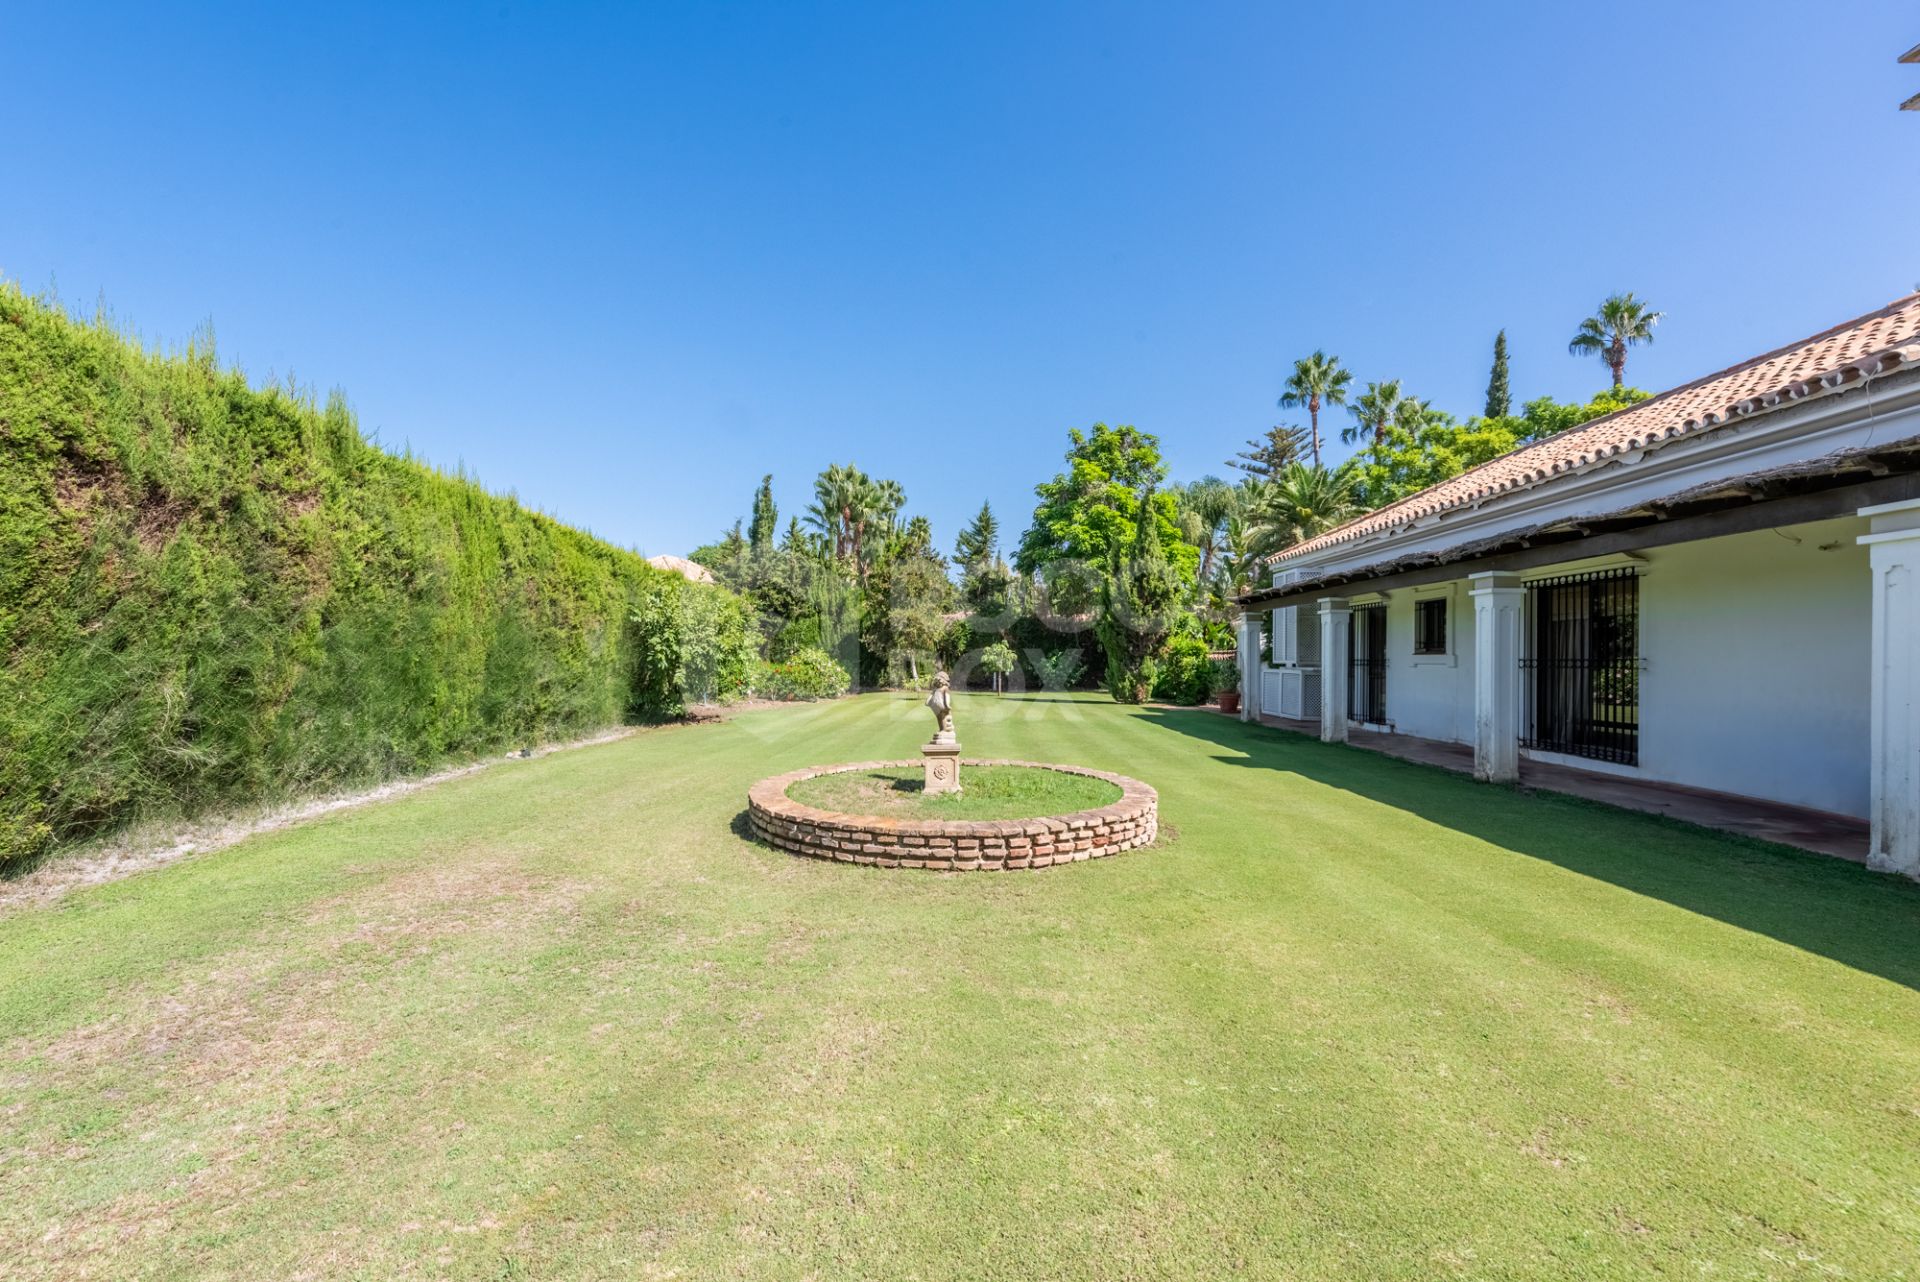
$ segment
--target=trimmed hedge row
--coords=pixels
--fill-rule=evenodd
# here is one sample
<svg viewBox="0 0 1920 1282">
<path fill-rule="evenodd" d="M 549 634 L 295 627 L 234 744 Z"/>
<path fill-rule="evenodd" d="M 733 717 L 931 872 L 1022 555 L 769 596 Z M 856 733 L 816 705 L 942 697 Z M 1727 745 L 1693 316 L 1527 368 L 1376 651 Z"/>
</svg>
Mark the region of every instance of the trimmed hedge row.
<svg viewBox="0 0 1920 1282">
<path fill-rule="evenodd" d="M 367 444 L 337 394 L 323 407 L 296 392 L 253 388 L 204 352 L 156 358 L 104 327 L 85 325 L 5 284 L 0 291 L 0 868 L 141 813 L 187 813 L 214 805 L 392 776 L 455 757 L 588 732 L 633 714 L 670 715 L 636 680 L 636 607 L 664 575 L 640 558 L 451 476 Z"/>
</svg>

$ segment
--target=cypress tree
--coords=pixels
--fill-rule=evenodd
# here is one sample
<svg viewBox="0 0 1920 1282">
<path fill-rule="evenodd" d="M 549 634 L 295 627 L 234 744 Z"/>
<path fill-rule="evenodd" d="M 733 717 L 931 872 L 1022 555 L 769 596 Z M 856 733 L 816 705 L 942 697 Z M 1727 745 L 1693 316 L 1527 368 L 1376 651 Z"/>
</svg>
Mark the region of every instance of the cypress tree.
<svg viewBox="0 0 1920 1282">
<path fill-rule="evenodd" d="M 1496 336 L 1493 360 L 1484 413 L 1487 418 L 1505 417 L 1511 413 L 1511 400 L 1509 384 L 1508 349 L 1504 328 Z"/>
<path fill-rule="evenodd" d="M 771 474 L 765 475 L 754 500 L 748 538 L 749 545 L 754 555 L 763 555 L 772 550 L 777 526 L 777 511 L 771 491 Z"/>
</svg>

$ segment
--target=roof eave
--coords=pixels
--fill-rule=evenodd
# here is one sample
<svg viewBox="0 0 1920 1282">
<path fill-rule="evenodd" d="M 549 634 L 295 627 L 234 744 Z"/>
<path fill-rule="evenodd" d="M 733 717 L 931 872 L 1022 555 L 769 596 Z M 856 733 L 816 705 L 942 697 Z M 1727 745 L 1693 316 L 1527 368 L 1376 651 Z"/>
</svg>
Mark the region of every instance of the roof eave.
<svg viewBox="0 0 1920 1282">
<path fill-rule="evenodd" d="M 1235 601 L 1244 610 L 1270 609 L 1275 603 L 1421 571 L 1434 571 L 1521 550 L 1541 549 L 1545 562 L 1580 559 L 1580 545 L 1646 527 L 1672 527 L 1693 517 L 1759 506 L 1772 500 L 1829 492 L 1872 481 L 1920 476 L 1920 436 L 1879 445 L 1845 450 L 1820 458 L 1702 484 L 1669 496 L 1594 515 L 1559 517 L 1445 548 L 1404 554 L 1242 594 Z"/>
</svg>

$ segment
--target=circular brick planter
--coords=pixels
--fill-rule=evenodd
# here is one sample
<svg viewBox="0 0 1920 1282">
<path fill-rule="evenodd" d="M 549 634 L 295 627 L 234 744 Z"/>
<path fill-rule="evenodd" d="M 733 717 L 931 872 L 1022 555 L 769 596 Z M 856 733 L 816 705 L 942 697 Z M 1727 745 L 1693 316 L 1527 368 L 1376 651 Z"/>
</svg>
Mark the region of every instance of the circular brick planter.
<svg viewBox="0 0 1920 1282">
<path fill-rule="evenodd" d="M 1153 843 L 1157 832 L 1157 794 L 1153 788 L 1124 776 L 1080 767 L 1007 760 L 965 761 L 963 766 L 1013 766 L 1052 770 L 1104 780 L 1121 788 L 1123 797 L 1107 806 L 1054 817 L 1002 820 L 925 820 L 853 815 L 817 809 L 791 799 L 786 792 L 796 782 L 819 775 L 886 768 L 919 768 L 920 760 L 840 764 L 796 771 L 759 781 L 749 792 L 749 817 L 754 834 L 771 845 L 798 855 L 867 865 L 957 871 L 1035 869 L 1115 854 Z"/>
</svg>

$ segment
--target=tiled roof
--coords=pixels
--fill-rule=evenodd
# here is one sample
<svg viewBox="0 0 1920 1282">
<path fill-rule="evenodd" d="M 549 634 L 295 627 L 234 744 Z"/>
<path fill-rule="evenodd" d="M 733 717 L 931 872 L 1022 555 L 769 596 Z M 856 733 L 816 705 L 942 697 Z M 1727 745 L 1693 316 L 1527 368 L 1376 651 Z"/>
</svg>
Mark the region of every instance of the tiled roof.
<svg viewBox="0 0 1920 1282">
<path fill-rule="evenodd" d="M 1871 313 L 1801 341 L 1660 394 L 1644 402 L 1520 448 L 1273 555 L 1269 560 L 1279 563 L 1388 531 L 1437 514 L 1469 507 L 1633 451 L 1652 448 L 1827 391 L 1898 366 L 1920 366 L 1920 294 L 1912 294 Z"/>
<path fill-rule="evenodd" d="M 687 558 L 669 554 L 662 554 L 647 558 L 649 564 L 659 569 L 678 573 L 693 583 L 710 584 L 716 582 L 713 574 L 705 567 Z"/>
</svg>

